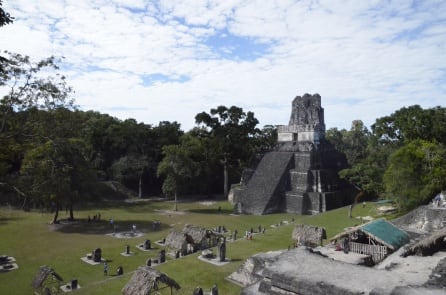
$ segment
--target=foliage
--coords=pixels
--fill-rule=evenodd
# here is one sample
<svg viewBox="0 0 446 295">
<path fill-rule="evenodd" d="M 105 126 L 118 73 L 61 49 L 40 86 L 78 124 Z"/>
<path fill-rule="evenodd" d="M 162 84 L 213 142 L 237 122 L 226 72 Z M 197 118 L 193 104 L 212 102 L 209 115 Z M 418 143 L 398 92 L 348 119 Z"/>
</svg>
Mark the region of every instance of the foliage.
<svg viewBox="0 0 446 295">
<path fill-rule="evenodd" d="M 178 123 L 165 121 L 160 122 L 158 126 L 153 126 L 137 122 L 133 119 L 129 119 L 122 121 L 105 114 L 89 111 L 84 114 L 84 119 L 82 136 L 87 143 L 91 146 L 91 162 L 103 180 L 114 180 L 121 181 L 128 187 L 139 191 L 140 196 L 160 193 L 162 181 L 157 177 L 156 173 L 157 165 L 162 159 L 162 149 L 163 145 L 178 144 L 182 132 Z"/>
<path fill-rule="evenodd" d="M 73 89 L 66 84 L 66 77 L 56 72 L 59 68 L 58 63 L 61 61 L 53 56 L 34 63 L 28 56 L 24 56 L 20 54 L 4 51 L 6 57 L 2 59 L 2 70 L 0 78 L 0 87 L 8 87 L 10 92 L 1 99 L 2 114 L 3 120 L 6 114 L 13 109 L 17 111 L 33 108 L 44 109 L 48 110 L 60 107 L 73 107 L 74 101 L 69 97 Z M 55 71 L 57 75 L 53 76 L 49 75 L 45 77 L 45 73 Z M 1 132 L 5 128 L 2 120 L 2 127 Z"/>
<path fill-rule="evenodd" d="M 439 107 L 428 109 L 423 109 L 418 105 L 408 107 L 404 107 L 389 116 L 387 116 L 377 119 L 375 123 L 372 126 L 373 133 L 382 141 L 386 143 L 396 142 L 402 144 L 407 141 L 410 141 L 420 139 L 431 141 L 435 140 L 444 144 L 446 143 L 446 108 Z"/>
<path fill-rule="evenodd" d="M 273 150 L 274 148 L 277 144 L 278 134 L 277 127 L 276 127 L 272 125 L 266 125 L 256 134 L 255 135 L 255 148 L 256 152 L 260 153 L 264 153 Z"/>
<path fill-rule="evenodd" d="M 352 122 L 352 128 L 348 131 L 344 129 L 340 130 L 334 128 L 327 130 L 326 135 L 327 140 L 333 144 L 337 150 L 345 154 L 350 167 L 346 169 L 341 170 L 339 174 L 340 177 L 347 180 L 358 188 L 369 197 L 375 196 L 383 190 L 380 188 L 382 172 L 385 171 L 378 164 L 381 162 L 371 161 L 376 154 L 376 151 L 372 151 L 373 136 L 364 125 L 362 121 L 357 120 Z"/>
<path fill-rule="evenodd" d="M 417 105 L 408 107 L 404 107 L 390 115 L 377 119 L 372 126 L 372 132 L 368 131 L 360 121 L 354 121 L 351 130 L 343 130 L 331 129 L 327 131 L 326 138 L 335 145 L 337 149 L 346 154 L 350 168 L 340 171 L 340 177 L 347 180 L 358 187 L 369 196 L 384 196 L 385 193 L 397 199 L 402 209 L 406 210 L 424 202 L 444 187 L 441 180 L 442 170 L 437 168 L 428 173 L 426 167 L 434 165 L 425 154 L 440 155 L 446 140 L 446 108 L 439 107 L 424 109 Z M 421 148 L 417 148 L 415 143 L 419 144 Z"/>
<path fill-rule="evenodd" d="M 339 151 L 345 154 L 349 165 L 353 166 L 354 165 L 360 162 L 367 157 L 367 146 L 371 135 L 367 128 L 364 125 L 362 121 L 358 120 L 352 122 L 352 127 L 348 132 L 344 129 L 340 131 L 336 128 L 334 128 L 327 130 L 326 135 L 327 140 L 334 144 L 335 148 Z"/>
<path fill-rule="evenodd" d="M 70 208 L 70 219 L 74 218 L 72 209 L 74 204 L 84 192 L 82 190 L 83 184 L 93 180 L 92 175 L 89 170 L 85 155 L 85 147 L 82 141 L 71 139 L 66 140 L 60 138 L 56 140 L 51 140 L 28 151 L 25 156 L 21 167 L 21 171 L 22 190 L 28 193 L 28 195 L 33 197 L 34 202 L 50 206 L 55 210 L 55 214 L 53 222 L 57 222 L 58 212 L 62 204 Z"/>
<path fill-rule="evenodd" d="M 258 120 L 254 117 L 254 113 L 250 112 L 244 112 L 243 109 L 235 106 L 228 108 L 224 106 L 220 106 L 210 110 L 210 113 L 203 112 L 196 115 L 195 119 L 197 124 L 206 130 L 207 135 L 213 143 L 211 145 L 215 148 L 214 152 L 220 159 L 223 167 L 224 181 L 224 193 L 226 196 L 228 192 L 229 172 L 230 167 L 236 167 L 236 175 L 238 179 L 242 170 L 248 163 L 255 150 L 255 142 L 254 137 L 260 132 L 256 127 Z"/>
<path fill-rule="evenodd" d="M 163 147 L 163 153 L 164 157 L 162 161 L 159 163 L 157 173 L 160 176 L 165 176 L 165 178 L 162 189 L 164 194 L 170 197 L 174 196 L 176 202 L 178 193 L 184 185 L 186 180 L 191 178 L 199 173 L 199 166 L 192 158 L 190 153 L 191 149 L 185 148 L 184 145 L 169 145 Z"/>
<path fill-rule="evenodd" d="M 73 108 L 74 104 L 71 96 L 72 88 L 66 85 L 65 77 L 56 73 L 55 77 L 50 75 L 46 76 L 42 73 L 58 69 L 57 60 L 53 57 L 36 62 L 32 62 L 29 57 L 11 53 L 5 52 L 8 57 L 1 60 L 2 70 L 0 74 L 0 87 L 7 89 L 7 94 L 0 99 L 0 151 L 2 155 L 0 159 L 0 179 L 7 181 L 7 175 L 18 171 L 20 164 L 20 158 L 29 145 L 42 142 L 48 139 L 57 127 L 63 125 L 63 120 L 57 126 L 53 125 L 54 121 L 42 111 L 53 112 L 58 115 L 66 108 Z"/>
<path fill-rule="evenodd" d="M 396 151 L 390 156 L 389 165 L 384 175 L 384 183 L 387 193 L 398 203 L 400 207 L 407 210 L 415 207 L 430 200 L 434 195 L 446 187 L 446 148 L 441 144 L 418 139 L 408 143 Z"/>
<path fill-rule="evenodd" d="M 2 2 L 4 1 L 0 0 L 0 27 L 4 26 L 5 25 L 13 23 L 13 21 L 14 17 L 11 17 L 9 13 L 5 11 L 2 7 L 3 3 Z"/>
<path fill-rule="evenodd" d="M 0 100 L 0 179 L 5 186 L 21 192 L 19 196 L 25 197 L 24 206 L 28 197 L 24 194 L 26 186 L 21 186 L 18 177 L 21 168 L 24 155 L 30 156 L 34 153 L 45 153 L 45 143 L 53 142 L 57 139 L 70 137 L 71 133 L 79 128 L 72 128 L 78 124 L 72 121 L 71 111 L 74 107 L 74 103 L 71 97 L 72 88 L 66 85 L 65 77 L 57 73 L 59 60 L 53 57 L 36 62 L 31 61 L 29 57 L 4 51 L 6 57 L 1 60 L 2 70 L 0 74 L 0 87 L 6 88 L 6 94 Z M 54 191 L 62 188 L 62 183 L 59 188 L 53 187 Z"/>
</svg>

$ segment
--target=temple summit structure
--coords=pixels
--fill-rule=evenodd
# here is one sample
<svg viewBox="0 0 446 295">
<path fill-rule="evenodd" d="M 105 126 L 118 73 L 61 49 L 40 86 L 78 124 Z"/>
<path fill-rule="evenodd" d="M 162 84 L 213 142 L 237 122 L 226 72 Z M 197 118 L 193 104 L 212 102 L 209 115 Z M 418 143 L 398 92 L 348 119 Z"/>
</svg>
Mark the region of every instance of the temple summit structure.
<svg viewBox="0 0 446 295">
<path fill-rule="evenodd" d="M 254 168 L 247 169 L 243 175 L 240 186 L 234 186 L 232 190 L 234 207 L 234 212 L 240 214 L 252 214 L 259 215 L 282 212 L 301 214 L 315 214 L 350 204 L 355 193 L 354 188 L 339 179 L 338 172 L 348 166 L 345 156 L 336 150 L 325 138 L 324 110 L 321 105 L 321 96 L 317 94 L 306 94 L 302 96 L 297 96 L 292 102 L 291 116 L 288 125 L 278 126 L 278 141 L 276 149 L 263 155 Z"/>
</svg>

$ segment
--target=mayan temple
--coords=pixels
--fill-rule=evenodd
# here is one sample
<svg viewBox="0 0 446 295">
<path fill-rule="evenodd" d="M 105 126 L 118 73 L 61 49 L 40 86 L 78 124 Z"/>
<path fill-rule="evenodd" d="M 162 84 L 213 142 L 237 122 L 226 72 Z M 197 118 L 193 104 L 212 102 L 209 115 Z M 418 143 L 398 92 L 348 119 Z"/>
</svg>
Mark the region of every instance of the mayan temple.
<svg viewBox="0 0 446 295">
<path fill-rule="evenodd" d="M 336 151 L 332 145 L 325 140 L 324 110 L 321 105 L 321 96 L 318 94 L 298 96 L 292 101 L 292 107 L 289 125 L 278 126 L 278 141 L 276 149 L 263 155 L 256 167 L 246 172 L 239 187 L 233 189 L 233 200 L 235 213 L 244 214 L 254 214 L 258 215 L 281 212 L 301 214 L 315 214 L 350 204 L 355 190 L 338 179 L 338 171 L 346 167 L 345 156 Z"/>
</svg>

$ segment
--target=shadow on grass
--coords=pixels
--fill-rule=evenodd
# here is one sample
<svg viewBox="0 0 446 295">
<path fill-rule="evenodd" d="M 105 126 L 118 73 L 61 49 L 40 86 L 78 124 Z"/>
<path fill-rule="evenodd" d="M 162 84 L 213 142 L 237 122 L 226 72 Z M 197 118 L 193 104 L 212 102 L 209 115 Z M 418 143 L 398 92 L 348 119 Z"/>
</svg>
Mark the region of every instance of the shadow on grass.
<svg viewBox="0 0 446 295">
<path fill-rule="evenodd" d="M 224 215 L 228 215 L 233 213 L 233 210 L 229 209 L 220 209 L 220 211 L 217 207 L 217 209 L 213 208 L 204 208 L 200 209 L 189 209 L 188 211 L 193 213 L 204 214 L 213 214 L 220 215 L 218 214 Z"/>
<path fill-rule="evenodd" d="M 81 205 L 80 204 L 76 205 L 75 211 L 79 212 L 95 210 L 118 209 L 123 210 L 130 213 L 148 213 L 153 212 L 157 210 L 165 209 L 170 206 L 170 203 L 174 201 L 167 199 L 128 199 L 126 200 L 107 200 L 99 202 L 95 202 Z"/>
<path fill-rule="evenodd" d="M 21 220 L 23 218 L 15 217 L 0 217 L 0 225 L 5 225 L 9 223 L 10 222 Z"/>
<path fill-rule="evenodd" d="M 94 221 L 78 220 L 71 222 L 65 220 L 61 220 L 60 224 L 51 225 L 52 229 L 56 231 L 69 234 L 71 233 L 92 234 L 108 234 L 116 232 L 131 232 L 134 224 L 136 227 L 136 231 L 144 234 L 149 233 L 158 232 L 170 227 L 169 225 L 161 223 L 156 231 L 153 227 L 153 222 L 151 221 L 144 222 L 138 221 L 124 221 L 116 222 L 114 227 L 107 221 Z"/>
<path fill-rule="evenodd" d="M 237 262 L 244 261 L 244 259 L 236 258 L 234 259 L 230 257 L 229 256 L 230 262 Z"/>
</svg>

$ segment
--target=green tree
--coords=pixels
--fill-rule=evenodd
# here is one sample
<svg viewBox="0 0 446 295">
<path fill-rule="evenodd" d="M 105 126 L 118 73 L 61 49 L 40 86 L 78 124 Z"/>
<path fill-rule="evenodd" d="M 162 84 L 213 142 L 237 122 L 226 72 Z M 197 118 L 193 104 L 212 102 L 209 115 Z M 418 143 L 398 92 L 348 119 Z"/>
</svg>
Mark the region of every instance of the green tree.
<svg viewBox="0 0 446 295">
<path fill-rule="evenodd" d="M 3 3 L 2 2 L 4 1 L 0 0 L 0 27 L 1 27 L 8 24 L 13 23 L 13 21 L 14 17 L 11 17 L 9 13 L 5 11 L 2 7 Z"/>
<path fill-rule="evenodd" d="M 374 153 L 371 149 L 372 135 L 360 120 L 356 120 L 352 122 L 351 129 L 348 131 L 344 129 L 340 130 L 333 128 L 326 131 L 326 139 L 334 145 L 337 150 L 344 154 L 350 167 L 342 170 L 339 173 L 339 177 L 346 180 L 358 188 L 361 192 L 357 197 L 373 197 L 383 190 L 380 188 L 381 182 L 381 176 L 384 169 L 380 170 L 380 168 L 374 160 Z"/>
<path fill-rule="evenodd" d="M 446 108 L 439 107 L 428 109 L 423 109 L 418 105 L 413 105 L 415 106 L 404 107 L 398 110 L 389 116 L 387 116 L 377 119 L 375 123 L 372 126 L 373 133 L 382 141 L 388 143 L 395 143 L 400 146 L 406 141 L 410 141 L 418 139 L 429 140 L 427 141 L 435 140 L 446 145 Z"/>
<path fill-rule="evenodd" d="M 266 125 L 260 130 L 259 130 L 255 137 L 255 151 L 258 153 L 264 153 L 273 150 L 276 145 L 277 145 L 278 133 L 277 127 L 276 127 L 272 125 Z"/>
<path fill-rule="evenodd" d="M 195 119 L 197 124 L 206 129 L 209 137 L 213 140 L 215 149 L 214 151 L 219 157 L 223 167 L 224 183 L 223 188 L 225 196 L 228 194 L 229 168 L 234 166 L 238 171 L 237 176 L 240 176 L 241 171 L 247 164 L 255 150 L 254 137 L 260 132 L 256 127 L 258 120 L 254 117 L 254 113 L 250 112 L 244 112 L 243 109 L 235 106 L 228 108 L 224 106 L 220 106 L 210 110 L 210 113 L 203 112 L 196 115 Z"/>
<path fill-rule="evenodd" d="M 148 165 L 148 160 L 144 154 L 131 154 L 121 157 L 120 159 L 114 162 L 110 169 L 112 170 L 113 178 L 121 183 L 126 184 L 133 181 L 136 177 L 138 184 L 138 197 L 142 199 L 143 193 L 142 184 L 142 180 L 145 169 L 147 169 Z"/>
<path fill-rule="evenodd" d="M 174 208 L 175 212 L 178 209 L 177 204 L 179 190 L 183 187 L 186 180 L 191 178 L 199 173 L 198 169 L 199 165 L 190 157 L 189 150 L 180 145 L 169 145 L 163 147 L 163 151 L 164 159 L 159 163 L 157 171 L 158 176 L 165 176 L 162 189 L 164 194 L 169 197 L 173 196 L 175 201 Z"/>
<path fill-rule="evenodd" d="M 339 130 L 335 128 L 327 130 L 326 135 L 326 139 L 332 143 L 337 150 L 345 154 L 349 165 L 352 166 L 364 160 L 367 156 L 367 150 L 369 139 L 371 135 L 370 133 L 361 120 L 356 120 L 352 122 L 351 128 L 348 132 L 345 129 Z"/>
<path fill-rule="evenodd" d="M 348 130 L 344 129 L 339 130 L 336 128 L 331 128 L 327 130 L 326 129 L 325 137 L 327 141 L 334 145 L 335 149 L 343 153 L 345 153 L 346 149 L 346 144 L 344 140 L 344 139 L 347 135 Z"/>
<path fill-rule="evenodd" d="M 22 190 L 26 192 L 33 197 L 35 202 L 43 203 L 53 209 L 55 213 L 52 223 L 57 223 L 60 208 L 64 205 L 68 207 L 70 211 L 70 219 L 74 219 L 73 208 L 73 204 L 80 198 L 82 185 L 90 176 L 88 166 L 85 155 L 85 146 L 82 141 L 75 139 L 59 139 L 55 140 L 51 140 L 28 151 L 25 155 L 21 169 Z"/>
<path fill-rule="evenodd" d="M 394 152 L 390 157 L 388 167 L 384 174 L 384 183 L 386 191 L 397 203 L 403 210 L 408 210 L 426 202 L 437 193 L 446 187 L 446 148 L 441 144 L 418 139 L 408 143 Z"/>
<path fill-rule="evenodd" d="M 35 62 L 31 61 L 30 57 L 5 51 L 6 58 L 2 64 L 3 70 L 0 79 L 0 87 L 8 88 L 8 92 L 0 101 L 0 133 L 5 131 L 8 115 L 14 111 L 21 111 L 32 108 L 47 110 L 55 109 L 61 107 L 74 107 L 74 100 L 71 98 L 72 88 L 67 85 L 66 81 L 66 77 L 56 72 L 59 70 L 58 62 L 61 60 L 51 57 Z M 43 76 L 43 72 L 51 72 L 56 71 L 55 76 Z"/>
<path fill-rule="evenodd" d="M 200 166 L 200 174 L 196 182 L 190 182 L 196 190 L 195 193 L 205 193 L 209 195 L 221 192 L 223 181 L 221 173 L 221 164 L 219 154 L 216 152 L 219 148 L 215 140 L 211 136 L 206 128 L 202 127 L 195 127 L 181 137 L 181 142 L 191 146 L 193 151 L 192 153 L 195 160 Z"/>
<path fill-rule="evenodd" d="M 42 143 L 50 138 L 49 134 L 54 130 L 54 126 L 47 127 L 46 121 L 41 120 L 50 118 L 46 112 L 52 112 L 64 108 L 74 108 L 74 103 L 71 97 L 72 89 L 66 84 L 65 77 L 57 73 L 58 67 L 56 58 L 52 57 L 36 62 L 31 61 L 29 57 L 4 51 L 5 56 L 0 59 L 0 87 L 7 94 L 0 98 L 0 184 L 4 187 L 8 187 L 18 191 L 15 182 L 15 176 L 20 169 L 23 154 L 34 145 Z M 55 73 L 55 75 L 46 75 L 42 73 Z"/>
</svg>

